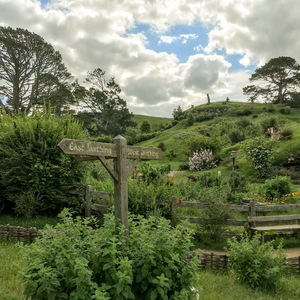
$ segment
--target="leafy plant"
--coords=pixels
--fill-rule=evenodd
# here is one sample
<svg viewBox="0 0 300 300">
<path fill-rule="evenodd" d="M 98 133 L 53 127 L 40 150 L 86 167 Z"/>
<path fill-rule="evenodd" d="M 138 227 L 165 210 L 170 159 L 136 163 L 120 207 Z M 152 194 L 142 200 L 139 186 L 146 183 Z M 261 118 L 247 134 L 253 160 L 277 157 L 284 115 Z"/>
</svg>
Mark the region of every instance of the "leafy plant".
<svg viewBox="0 0 300 300">
<path fill-rule="evenodd" d="M 265 196 L 273 198 L 279 198 L 284 195 L 289 194 L 291 191 L 291 181 L 290 177 L 284 176 L 276 176 L 278 177 L 272 179 L 266 180 L 263 186 L 263 191 L 264 189 Z"/>
<path fill-rule="evenodd" d="M 64 210 L 61 215 L 62 222 L 54 226 L 47 226 L 41 233 L 41 237 L 36 239 L 34 243 L 23 247 L 28 264 L 23 270 L 21 274 L 25 295 L 34 299 L 96 299 L 100 300 L 151 299 L 193 299 L 195 292 L 190 289 L 195 284 L 198 261 L 198 257 L 188 258 L 192 246 L 191 233 L 184 225 L 179 225 L 175 228 L 171 227 L 168 221 L 162 218 L 151 218 L 147 220 L 140 216 L 129 218 L 129 239 L 127 248 L 123 234 L 123 227 L 115 219 L 112 214 L 106 215 L 103 227 L 98 227 L 94 218 L 82 219 L 78 217 L 74 219 L 68 211 Z"/>
<path fill-rule="evenodd" d="M 247 158 L 251 161 L 251 164 L 257 172 L 258 177 L 267 177 L 270 172 L 271 168 L 270 157 L 272 153 L 271 148 L 272 145 L 270 143 L 257 139 L 253 139 L 255 140 L 251 140 L 245 148 L 244 150 L 245 150 Z"/>
<path fill-rule="evenodd" d="M 274 256 L 273 242 L 268 242 L 261 245 L 260 238 L 260 234 L 256 234 L 252 239 L 247 236 L 243 237 L 240 242 L 234 237 L 228 241 L 228 247 L 229 255 L 233 271 L 241 282 L 247 284 L 252 288 L 261 288 L 269 290 L 276 289 L 279 281 L 284 275 L 284 256 L 282 253 L 282 247 L 279 246 L 277 251 Z"/>
</svg>

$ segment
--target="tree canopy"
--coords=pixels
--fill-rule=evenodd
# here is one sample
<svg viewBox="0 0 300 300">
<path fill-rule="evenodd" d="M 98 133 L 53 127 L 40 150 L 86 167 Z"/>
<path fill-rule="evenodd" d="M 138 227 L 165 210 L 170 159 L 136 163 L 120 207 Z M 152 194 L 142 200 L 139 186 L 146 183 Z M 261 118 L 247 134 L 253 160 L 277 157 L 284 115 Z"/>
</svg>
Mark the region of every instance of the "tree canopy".
<svg viewBox="0 0 300 300">
<path fill-rule="evenodd" d="M 42 37 L 36 34 L 20 28 L 14 29 L 10 27 L 0 27 L 0 78 L 2 85 L 0 85 L 0 106 L 15 112 L 20 110 L 28 112 L 32 108 L 43 105 L 44 102 L 49 103 L 59 112 L 64 105 L 76 102 L 72 92 L 76 86 L 76 82 L 62 62 L 61 54 L 57 51 L 55 51 L 52 45 L 44 41 Z"/>
<path fill-rule="evenodd" d="M 296 60 L 290 57 L 279 57 L 277 58 L 273 58 L 261 67 L 255 70 L 254 74 L 252 74 L 250 78 L 250 82 L 256 82 L 256 85 L 250 85 L 243 88 L 244 94 L 249 95 L 249 100 L 253 102 L 260 97 L 267 101 L 282 104 L 291 99 L 291 93 L 295 92 L 297 87 L 300 83 L 300 65 L 296 61 Z"/>
<path fill-rule="evenodd" d="M 100 134 L 115 135 L 125 133 L 126 127 L 137 125 L 130 118 L 134 115 L 129 112 L 126 101 L 120 97 L 121 89 L 112 76 L 108 81 L 105 77 L 105 72 L 99 68 L 98 68 L 93 71 L 88 73 L 86 80 L 86 83 L 90 84 L 90 88 L 84 91 L 83 101 L 90 112 L 83 114 L 79 114 L 79 118 L 83 117 L 87 118 L 87 113 L 95 126 L 92 128 L 92 133 L 96 135 Z"/>
</svg>

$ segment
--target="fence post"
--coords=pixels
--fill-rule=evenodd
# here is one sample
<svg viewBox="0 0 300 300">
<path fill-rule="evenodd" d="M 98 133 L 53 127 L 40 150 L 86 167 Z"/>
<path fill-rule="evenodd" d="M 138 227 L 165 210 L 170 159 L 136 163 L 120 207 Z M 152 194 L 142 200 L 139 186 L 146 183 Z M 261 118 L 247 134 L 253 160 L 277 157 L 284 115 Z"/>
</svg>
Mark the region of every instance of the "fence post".
<svg viewBox="0 0 300 300">
<path fill-rule="evenodd" d="M 87 185 L 85 193 L 86 207 L 85 211 L 85 215 L 86 217 L 90 217 L 91 215 L 92 196 L 92 186 L 88 185 Z"/>
<path fill-rule="evenodd" d="M 249 203 L 249 209 L 248 216 L 253 217 L 257 216 L 256 215 L 256 202 L 253 200 L 252 199 Z M 253 222 L 252 226 L 256 226 L 255 222 Z"/>
<path fill-rule="evenodd" d="M 128 242 L 129 227 L 128 214 L 128 187 L 127 183 L 128 177 L 128 172 L 126 163 L 127 155 L 127 146 L 126 139 L 119 135 L 113 139 L 113 143 L 116 144 L 117 148 L 116 158 L 114 161 L 114 169 L 118 176 L 118 180 L 114 179 L 114 185 L 115 207 L 115 218 L 120 219 L 124 227 L 124 235 L 127 244 Z"/>
<path fill-rule="evenodd" d="M 171 211 L 172 209 L 171 214 L 171 222 L 174 227 L 176 224 L 177 208 L 177 198 L 178 197 L 174 196 L 172 198 Z"/>
<path fill-rule="evenodd" d="M 256 216 L 256 202 L 252 200 L 249 202 L 249 216 L 252 217 Z"/>
</svg>

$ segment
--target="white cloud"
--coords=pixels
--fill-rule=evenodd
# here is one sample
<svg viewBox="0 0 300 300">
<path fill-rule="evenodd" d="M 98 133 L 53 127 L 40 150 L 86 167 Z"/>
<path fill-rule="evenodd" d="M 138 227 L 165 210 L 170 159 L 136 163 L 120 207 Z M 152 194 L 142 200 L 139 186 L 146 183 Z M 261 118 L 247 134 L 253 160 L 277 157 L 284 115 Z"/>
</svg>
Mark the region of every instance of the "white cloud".
<svg viewBox="0 0 300 300">
<path fill-rule="evenodd" d="M 208 1 L 190 0 L 121 0 L 117 1 L 97 0 L 52 0 L 43 10 L 38 0 L 0 0 L 0 25 L 25 28 L 38 34 L 60 51 L 69 70 L 82 81 L 87 72 L 99 67 L 106 71 L 108 77 L 114 76 L 122 88 L 124 98 L 134 112 L 142 112 L 152 115 L 171 116 L 172 108 L 180 105 L 187 108 L 192 104 L 197 105 L 206 101 L 206 92 L 210 94 L 212 99 L 221 100 L 226 98 L 247 99 L 242 94 L 242 88 L 247 84 L 250 76 L 247 72 L 231 73 L 229 64 L 223 56 L 213 54 L 224 48 L 227 54 L 241 54 L 240 64 L 245 67 L 255 64 L 261 64 L 273 57 L 290 56 L 300 61 L 300 42 L 298 38 L 300 34 L 300 2 L 295 0 L 276 1 L 272 0 L 212 0 Z M 160 38 L 161 43 L 187 42 L 192 39 L 198 38 L 201 34 L 182 34 L 174 37 L 167 34 L 167 29 L 180 24 L 189 25 L 199 21 L 211 28 L 208 45 L 204 48 L 199 46 L 194 49 L 200 52 L 205 50 L 206 54 L 191 55 L 186 63 L 182 65 L 174 54 L 160 53 L 147 49 L 149 45 L 144 33 L 126 34 L 138 23 L 150 25 Z"/>
<path fill-rule="evenodd" d="M 184 82 L 185 87 L 195 89 L 199 89 L 205 92 L 213 88 L 214 86 L 219 85 L 218 81 L 226 75 L 227 71 L 231 64 L 225 61 L 223 57 L 218 55 L 210 55 L 198 54 L 189 58 L 189 59 L 186 65 L 185 75 Z"/>
<path fill-rule="evenodd" d="M 161 35 L 163 36 L 160 36 L 159 44 L 161 43 L 165 43 L 170 44 L 177 40 L 178 38 L 179 37 L 171 36 Z"/>
</svg>

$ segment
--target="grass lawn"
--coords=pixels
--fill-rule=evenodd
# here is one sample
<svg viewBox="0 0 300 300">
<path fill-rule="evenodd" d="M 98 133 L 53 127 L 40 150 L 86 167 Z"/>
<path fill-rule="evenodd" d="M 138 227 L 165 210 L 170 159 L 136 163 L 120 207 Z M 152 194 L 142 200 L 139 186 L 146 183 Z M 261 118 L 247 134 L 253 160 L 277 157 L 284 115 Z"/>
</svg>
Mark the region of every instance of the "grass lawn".
<svg viewBox="0 0 300 300">
<path fill-rule="evenodd" d="M 18 277 L 18 273 L 20 269 L 24 266 L 25 262 L 22 257 L 20 250 L 15 242 L 11 242 L 0 240 L 0 266 L 1 264 L 0 271 L 0 300 L 9 300 L 16 299 L 20 300 L 25 298 L 23 295 L 22 287 L 19 281 Z"/>
</svg>

